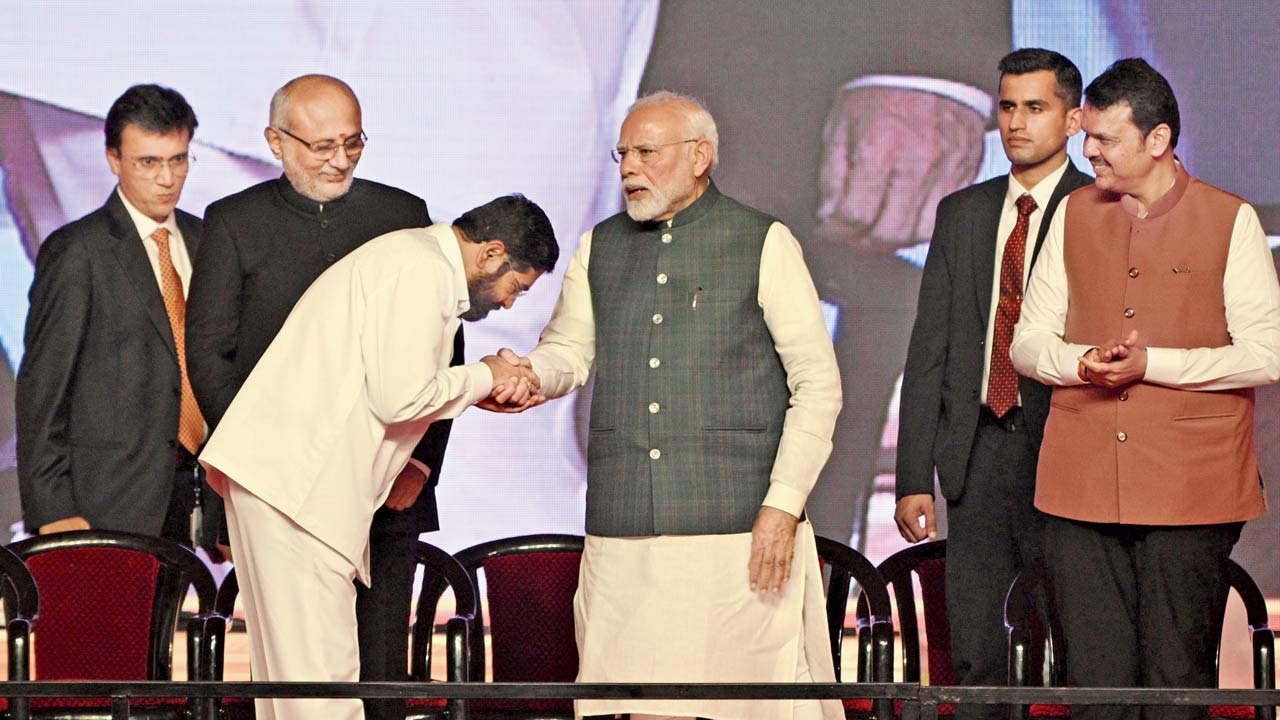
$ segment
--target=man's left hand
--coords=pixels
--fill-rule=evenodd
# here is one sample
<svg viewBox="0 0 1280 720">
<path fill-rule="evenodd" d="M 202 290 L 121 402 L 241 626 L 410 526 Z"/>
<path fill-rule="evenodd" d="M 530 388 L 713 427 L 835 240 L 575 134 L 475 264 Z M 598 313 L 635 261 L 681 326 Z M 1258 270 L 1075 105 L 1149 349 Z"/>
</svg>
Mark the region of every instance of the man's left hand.
<svg viewBox="0 0 1280 720">
<path fill-rule="evenodd" d="M 783 585 L 790 577 L 798 518 L 784 511 L 768 506 L 762 506 L 752 527 L 752 546 L 749 567 L 749 578 L 751 589 L 766 592 L 780 592 Z"/>
<path fill-rule="evenodd" d="M 403 468 L 394 481 L 390 492 L 383 505 L 391 510 L 401 511 L 413 505 L 427 481 L 427 476 L 416 464 L 410 463 Z"/>
</svg>

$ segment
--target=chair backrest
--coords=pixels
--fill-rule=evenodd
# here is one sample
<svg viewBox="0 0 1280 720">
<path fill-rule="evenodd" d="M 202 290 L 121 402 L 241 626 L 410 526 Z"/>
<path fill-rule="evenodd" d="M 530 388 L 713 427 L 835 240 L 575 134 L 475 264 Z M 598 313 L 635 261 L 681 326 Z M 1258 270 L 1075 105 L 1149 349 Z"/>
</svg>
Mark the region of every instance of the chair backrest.
<svg viewBox="0 0 1280 720">
<path fill-rule="evenodd" d="M 190 586 L 195 586 L 200 616 L 212 611 L 217 587 L 206 566 L 192 551 L 172 541 L 130 533 L 86 530 L 33 537 L 10 545 L 10 549 L 26 563 L 40 590 L 40 617 L 34 627 L 37 680 L 170 680 L 172 676 L 172 646 L 179 610 Z M 190 676 L 197 677 L 203 672 L 189 650 Z"/>
<path fill-rule="evenodd" d="M 855 583 L 859 591 L 856 613 L 856 623 L 858 642 L 858 682 L 892 682 L 893 646 L 892 608 L 886 584 L 873 564 L 857 551 L 842 543 L 823 537 L 817 537 L 817 550 L 822 563 L 828 570 L 826 609 L 827 620 L 837 681 L 842 677 L 842 642 L 847 617 L 850 592 Z"/>
<path fill-rule="evenodd" d="M 938 540 L 908 547 L 884 560 L 878 567 L 881 576 L 892 588 L 896 603 L 903 650 L 903 682 L 917 682 L 921 681 L 920 641 L 917 617 L 917 604 L 912 575 L 919 579 L 924 615 L 928 657 L 929 685 L 956 685 L 951 659 L 951 635 L 946 603 L 945 576 L 946 540 Z"/>
<path fill-rule="evenodd" d="M 432 645 L 437 607 L 446 587 L 452 590 L 455 601 L 455 616 L 449 620 L 451 630 L 455 620 L 461 620 L 466 633 L 457 640 L 465 645 L 450 652 L 452 661 L 456 656 L 457 662 L 451 662 L 447 675 L 448 681 L 466 681 L 469 670 L 471 626 L 480 624 L 480 605 L 473 581 L 465 569 L 452 555 L 433 545 L 419 541 L 416 554 L 418 563 L 424 569 L 412 631 L 410 678 L 424 682 L 430 679 Z M 451 631 L 449 643 L 456 642 Z"/>
<path fill-rule="evenodd" d="M 578 658 L 574 629 L 573 598 L 578 586 L 578 572 L 585 539 L 577 535 L 541 534 L 494 540 L 458 552 L 456 558 L 467 571 L 474 585 L 480 588 L 479 575 L 483 570 L 491 636 L 494 682 L 571 682 L 577 678 Z M 484 678 L 485 656 L 481 624 L 474 623 L 470 679 L 478 681 Z"/>
</svg>

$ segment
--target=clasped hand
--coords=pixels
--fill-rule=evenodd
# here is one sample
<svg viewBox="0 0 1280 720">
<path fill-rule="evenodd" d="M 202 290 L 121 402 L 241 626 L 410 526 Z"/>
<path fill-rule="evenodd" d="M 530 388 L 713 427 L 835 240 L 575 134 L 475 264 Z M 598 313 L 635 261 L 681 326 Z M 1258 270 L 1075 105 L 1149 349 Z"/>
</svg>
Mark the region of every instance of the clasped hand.
<svg viewBox="0 0 1280 720">
<path fill-rule="evenodd" d="M 493 412 L 508 413 L 517 413 L 545 402 L 547 398 L 540 393 L 540 380 L 533 370 L 530 360 L 507 348 L 502 348 L 497 354 L 484 357 L 481 361 L 489 367 L 493 374 L 493 387 L 489 396 L 478 403 L 477 407 Z"/>
<path fill-rule="evenodd" d="M 1083 369 L 1081 373 L 1082 378 L 1095 385 L 1107 388 L 1114 388 L 1140 381 L 1145 377 L 1148 357 L 1146 348 L 1138 346 L 1138 334 L 1135 329 L 1123 340 L 1109 340 L 1101 345 L 1091 349 L 1080 358 L 1080 364 Z"/>
</svg>

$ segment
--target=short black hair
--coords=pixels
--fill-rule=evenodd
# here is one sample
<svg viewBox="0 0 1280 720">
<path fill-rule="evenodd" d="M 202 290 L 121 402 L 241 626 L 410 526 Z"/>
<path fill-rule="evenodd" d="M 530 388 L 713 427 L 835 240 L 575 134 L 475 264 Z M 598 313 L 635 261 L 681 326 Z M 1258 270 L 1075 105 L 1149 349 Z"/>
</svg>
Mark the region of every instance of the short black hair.
<svg viewBox="0 0 1280 720">
<path fill-rule="evenodd" d="M 1158 124 L 1167 124 L 1171 130 L 1170 147 L 1176 148 L 1180 133 L 1180 116 L 1176 98 L 1170 85 L 1164 77 L 1142 58 L 1125 58 L 1117 61 L 1090 83 L 1085 92 L 1085 99 L 1088 104 L 1100 110 L 1105 110 L 1118 103 L 1127 103 L 1131 108 L 1132 120 L 1146 137 Z"/>
<path fill-rule="evenodd" d="M 453 222 L 453 226 L 460 230 L 470 242 L 481 243 L 490 240 L 501 240 L 505 245 L 512 267 L 520 273 L 532 268 L 542 272 L 550 272 L 554 267 L 560 253 L 550 220 L 538 205 L 519 193 L 500 197 L 466 212 Z"/>
<path fill-rule="evenodd" d="M 1079 107 L 1081 102 L 1082 77 L 1077 67 L 1070 59 L 1055 51 L 1039 48 L 1024 48 L 1008 53 L 998 63 L 1002 81 L 1005 75 L 1022 75 L 1040 71 L 1050 71 L 1054 73 L 1057 86 L 1056 94 L 1070 107 Z"/>
<path fill-rule="evenodd" d="M 123 130 L 127 125 L 134 124 L 152 133 L 163 134 L 186 130 L 189 138 L 193 136 L 198 123 L 195 113 L 182 95 L 175 90 L 153 84 L 139 84 L 129 88 L 115 100 L 107 114 L 105 122 L 106 147 L 119 152 Z"/>
</svg>

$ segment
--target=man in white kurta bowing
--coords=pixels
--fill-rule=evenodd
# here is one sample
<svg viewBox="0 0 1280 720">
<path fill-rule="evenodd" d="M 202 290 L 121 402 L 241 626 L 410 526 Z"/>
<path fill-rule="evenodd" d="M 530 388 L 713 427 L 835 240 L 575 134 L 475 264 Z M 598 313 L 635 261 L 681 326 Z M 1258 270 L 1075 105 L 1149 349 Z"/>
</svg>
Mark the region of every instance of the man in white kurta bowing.
<svg viewBox="0 0 1280 720">
<path fill-rule="evenodd" d="M 238 393 L 199 459 L 209 470 L 210 483 L 227 501 L 227 516 L 250 641 L 254 679 L 356 682 L 359 672 L 353 579 L 368 583 L 369 523 L 419 439 L 433 421 L 455 417 L 501 384 L 521 401 L 532 390 L 521 368 L 491 355 L 474 364 L 449 367 L 459 319 L 478 320 L 497 307 L 507 308 L 556 262 L 559 251 L 550 222 L 537 204 L 517 195 L 499 198 L 464 214 L 452 224 L 395 231 L 367 242 L 320 276 L 301 299 Z M 258 718 L 363 718 L 360 700 L 258 700 Z"/>
<path fill-rule="evenodd" d="M 548 398 L 580 388 L 593 364 L 596 372 L 589 433 L 586 541 L 575 608 L 581 682 L 834 682 L 814 534 L 803 514 L 807 496 L 831 450 L 831 433 L 842 402 L 838 370 L 812 281 L 795 238 L 783 223 L 722 194 L 710 179 L 719 140 L 713 118 L 698 101 L 663 91 L 638 100 L 623 124 L 615 152 L 628 208 L 587 232 L 568 267 L 555 313 L 528 360 Z M 759 720 L 844 717 L 839 701 L 736 700 L 588 700 L 575 703 L 578 715 L 626 713 Z"/>
</svg>

